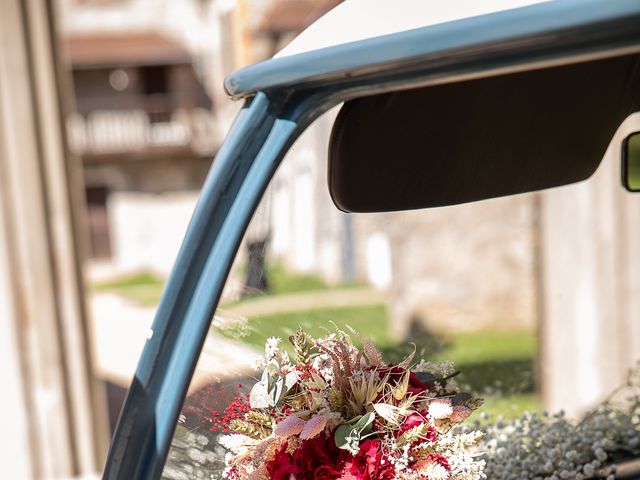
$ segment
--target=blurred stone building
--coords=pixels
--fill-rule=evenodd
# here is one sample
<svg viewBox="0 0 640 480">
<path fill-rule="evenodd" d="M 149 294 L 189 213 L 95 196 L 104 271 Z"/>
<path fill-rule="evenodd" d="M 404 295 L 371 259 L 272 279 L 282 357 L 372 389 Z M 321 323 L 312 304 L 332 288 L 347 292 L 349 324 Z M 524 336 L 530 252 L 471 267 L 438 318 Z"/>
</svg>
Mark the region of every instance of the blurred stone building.
<svg viewBox="0 0 640 480">
<path fill-rule="evenodd" d="M 67 120 L 71 149 L 83 159 L 91 248 L 90 276 L 100 278 L 141 270 L 152 270 L 166 277 L 170 269 L 206 174 L 237 107 L 227 100 L 222 88 L 223 76 L 247 62 L 243 2 L 128 0 L 93 1 L 89 0 L 61 0 L 62 31 L 75 94 L 75 110 Z"/>
</svg>

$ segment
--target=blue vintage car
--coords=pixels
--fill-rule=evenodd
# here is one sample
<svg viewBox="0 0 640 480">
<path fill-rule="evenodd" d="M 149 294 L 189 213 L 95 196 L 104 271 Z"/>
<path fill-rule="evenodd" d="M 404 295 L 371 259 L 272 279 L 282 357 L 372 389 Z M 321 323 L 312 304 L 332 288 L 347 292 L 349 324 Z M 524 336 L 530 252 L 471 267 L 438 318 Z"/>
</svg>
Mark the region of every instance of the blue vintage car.
<svg viewBox="0 0 640 480">
<path fill-rule="evenodd" d="M 474 2 L 420 1 L 369 2 L 356 0 L 343 3 L 312 26 L 275 58 L 235 72 L 224 81 L 229 96 L 244 103 L 211 169 L 159 307 L 115 432 L 104 474 L 104 479 L 157 479 L 161 475 L 187 389 L 240 241 L 259 201 L 288 149 L 302 132 L 327 110 L 342 103 L 329 144 L 328 188 L 336 207 L 347 212 L 381 212 L 446 206 L 555 187 L 585 180 L 595 172 L 615 131 L 627 116 L 640 109 L 640 2 L 631 0 L 491 1 Z M 623 179 L 628 189 L 638 191 L 638 141 L 628 138 Z M 379 24 L 362 21 L 365 10 L 380 9 Z"/>
</svg>

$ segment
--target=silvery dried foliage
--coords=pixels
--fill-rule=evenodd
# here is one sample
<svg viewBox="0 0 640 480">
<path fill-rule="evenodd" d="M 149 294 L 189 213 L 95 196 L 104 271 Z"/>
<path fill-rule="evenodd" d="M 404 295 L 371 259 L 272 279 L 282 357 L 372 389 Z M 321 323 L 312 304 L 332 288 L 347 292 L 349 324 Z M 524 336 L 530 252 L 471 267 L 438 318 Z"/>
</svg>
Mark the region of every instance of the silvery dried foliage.
<svg viewBox="0 0 640 480">
<path fill-rule="evenodd" d="M 204 434 L 197 431 L 190 431 L 179 424 L 176 431 L 162 476 L 166 480 L 218 480 L 222 478 L 222 472 L 224 468 L 224 449 L 218 445 L 213 435 L 208 432 Z"/>
<path fill-rule="evenodd" d="M 509 480 L 615 479 L 616 464 L 640 456 L 640 364 L 628 374 L 626 383 L 606 400 L 579 420 L 568 419 L 563 413 L 551 415 L 524 414 L 521 418 L 510 421 L 501 420 L 480 426 L 486 434 L 478 446 L 479 450 L 484 451 L 486 463 L 485 472 L 488 479 Z M 640 478 L 640 471 L 637 476 L 625 476 L 625 478 Z"/>
</svg>

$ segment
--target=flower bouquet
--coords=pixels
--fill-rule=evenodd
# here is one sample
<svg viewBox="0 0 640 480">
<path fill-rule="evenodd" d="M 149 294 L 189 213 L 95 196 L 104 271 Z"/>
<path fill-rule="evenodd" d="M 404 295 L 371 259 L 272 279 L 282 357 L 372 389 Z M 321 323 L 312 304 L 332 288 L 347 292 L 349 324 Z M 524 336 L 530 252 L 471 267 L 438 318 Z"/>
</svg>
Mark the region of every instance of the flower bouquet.
<svg viewBox="0 0 640 480">
<path fill-rule="evenodd" d="M 239 395 L 214 420 L 215 427 L 223 431 L 218 441 L 226 449 L 224 477 L 234 480 L 383 480 L 406 479 L 442 480 L 446 479 L 473 480 L 485 478 L 483 471 L 484 463 L 469 449 L 481 436 L 478 430 L 454 435 L 451 428 L 465 419 L 483 403 L 481 399 L 460 391 L 453 378 L 457 373 L 451 363 L 433 364 L 422 360 L 414 362 L 415 352 L 397 364 L 387 364 L 378 350 L 366 339 L 360 338 L 363 347 L 357 349 L 348 333 L 342 331 L 316 339 L 299 329 L 290 339 L 295 357 L 293 362 L 281 345 L 280 339 L 268 339 L 260 368 L 264 369 L 260 379 L 246 395 Z"/>
</svg>

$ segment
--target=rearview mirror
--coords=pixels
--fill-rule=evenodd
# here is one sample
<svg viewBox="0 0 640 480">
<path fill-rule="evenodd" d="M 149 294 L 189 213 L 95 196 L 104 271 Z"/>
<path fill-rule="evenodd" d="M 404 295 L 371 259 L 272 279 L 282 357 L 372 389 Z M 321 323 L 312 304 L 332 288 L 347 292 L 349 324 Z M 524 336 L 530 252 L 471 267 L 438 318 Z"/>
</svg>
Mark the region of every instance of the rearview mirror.
<svg viewBox="0 0 640 480">
<path fill-rule="evenodd" d="M 380 212 L 445 206 L 534 191 L 570 184 L 587 179 L 595 172 L 615 132 L 626 117 L 640 109 L 637 86 L 640 81 L 639 54 L 583 62 L 363 97 L 345 102 L 333 127 L 329 151 L 329 189 L 336 207 L 348 212 Z M 636 148 L 635 160 L 635 173 L 640 171 L 640 149 Z M 636 173 L 634 186 L 640 190 L 640 173 Z M 630 142 L 640 146 L 640 136 Z"/>
<path fill-rule="evenodd" d="M 624 187 L 631 192 L 640 192 L 640 132 L 637 132 L 630 135 L 624 140 L 622 148 L 622 179 Z"/>
</svg>

